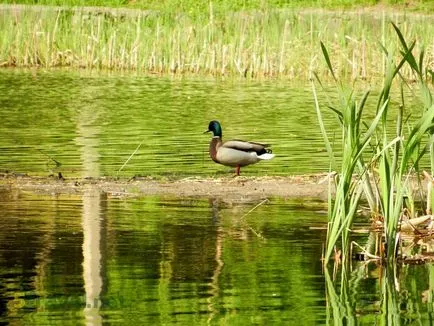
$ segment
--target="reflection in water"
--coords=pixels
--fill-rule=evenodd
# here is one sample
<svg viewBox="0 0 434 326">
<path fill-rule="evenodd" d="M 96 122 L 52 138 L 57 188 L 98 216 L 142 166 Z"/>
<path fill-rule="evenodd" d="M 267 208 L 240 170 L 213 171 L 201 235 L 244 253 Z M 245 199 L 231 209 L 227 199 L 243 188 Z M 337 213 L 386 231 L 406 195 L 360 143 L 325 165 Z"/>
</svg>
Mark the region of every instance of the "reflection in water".
<svg viewBox="0 0 434 326">
<path fill-rule="evenodd" d="M 96 177 L 100 176 L 99 159 L 100 158 L 99 151 L 99 140 L 100 128 L 98 125 L 98 118 L 101 114 L 101 110 L 96 110 L 96 108 L 90 105 L 78 109 L 80 110 L 77 118 L 77 132 L 76 143 L 80 146 L 81 160 L 83 166 L 82 173 L 82 177 Z"/>
<path fill-rule="evenodd" d="M 329 269 L 324 270 L 325 277 L 327 308 L 327 324 L 340 325 L 344 324 L 351 325 L 363 324 L 378 325 L 399 325 L 404 324 L 433 325 L 432 313 L 433 309 L 433 285 L 432 278 L 434 270 L 434 266 L 430 264 L 422 266 L 382 263 L 375 260 L 366 261 L 352 262 L 352 266 L 341 266 L 339 275 L 335 280 L 330 276 Z"/>
<path fill-rule="evenodd" d="M 49 197 L 43 197 L 31 195 L 0 189 L 0 323 L 10 323 L 16 320 L 21 320 L 19 324 L 49 324 L 50 315 L 46 311 L 75 311 L 71 308 L 80 303 L 83 291 L 81 266 L 76 263 L 82 260 L 82 253 L 75 250 L 82 243 L 81 228 L 75 217 L 80 210 L 80 203 L 74 199 L 60 200 L 57 196 Z"/>
<path fill-rule="evenodd" d="M 104 219 L 104 215 L 101 211 L 101 204 L 102 194 L 97 190 L 91 188 L 85 191 L 83 198 L 83 211 L 82 215 L 83 235 L 83 277 L 86 300 L 86 306 L 84 313 L 86 320 L 86 324 L 93 325 L 102 325 L 102 318 L 99 313 L 101 306 L 101 297 L 103 286 L 102 269 L 104 265 L 103 260 L 102 242 L 105 240 L 102 236 L 103 229 L 102 224 Z"/>
<path fill-rule="evenodd" d="M 45 232 L 41 234 L 40 241 L 42 246 L 36 255 L 37 261 L 35 268 L 36 275 L 34 279 L 34 285 L 36 292 L 40 297 L 47 295 L 46 283 L 45 282 L 49 274 L 49 265 L 51 262 L 51 255 L 55 245 L 54 236 L 55 238 L 55 234 L 56 212 L 51 212 L 45 215 Z"/>
<path fill-rule="evenodd" d="M 101 236 L 103 231 L 102 224 L 105 218 L 101 208 L 101 200 L 103 195 L 97 190 L 92 187 L 88 187 L 84 192 L 82 199 L 83 203 L 82 219 L 83 233 L 83 277 L 86 300 L 86 305 L 84 312 L 86 324 L 93 325 L 102 325 L 102 318 L 100 314 L 101 302 L 101 297 L 103 286 L 102 270 L 103 264 L 103 252 L 101 247 L 104 240 Z M 80 146 L 83 177 L 96 177 L 100 175 L 99 162 L 99 140 L 98 136 L 100 132 L 97 121 L 101 111 L 97 111 L 92 105 L 87 105 L 80 109 L 77 119 L 77 136 L 76 141 Z"/>
<path fill-rule="evenodd" d="M 89 189 L 85 196 L 44 196 L 0 191 L 0 323 L 45 324 L 82 324 L 95 325 L 118 323 L 146 325 L 171 324 L 319 324 L 339 322 L 370 324 L 377 322 L 396 322 L 400 319 L 429 325 L 433 303 L 434 266 L 405 266 L 396 274 L 382 272 L 379 266 L 360 264 L 337 275 L 337 279 L 323 272 L 320 259 L 325 232 L 309 226 L 324 225 L 326 217 L 297 203 L 275 199 L 252 210 L 259 203 L 237 204 L 209 200 L 157 198 L 114 199 Z M 251 229 L 263 235 L 260 239 Z"/>
<path fill-rule="evenodd" d="M 220 295 L 220 290 L 219 279 L 223 269 L 224 265 L 222 254 L 223 248 L 223 239 L 224 237 L 223 228 L 220 223 L 218 213 L 219 215 L 218 200 L 216 199 L 209 199 L 212 209 L 212 217 L 213 223 L 216 223 L 218 225 L 216 229 L 215 259 L 216 265 L 213 274 L 211 278 L 210 287 L 210 297 L 207 299 L 208 303 L 209 316 L 207 321 L 208 325 L 215 317 L 218 313 L 218 299 Z"/>
</svg>

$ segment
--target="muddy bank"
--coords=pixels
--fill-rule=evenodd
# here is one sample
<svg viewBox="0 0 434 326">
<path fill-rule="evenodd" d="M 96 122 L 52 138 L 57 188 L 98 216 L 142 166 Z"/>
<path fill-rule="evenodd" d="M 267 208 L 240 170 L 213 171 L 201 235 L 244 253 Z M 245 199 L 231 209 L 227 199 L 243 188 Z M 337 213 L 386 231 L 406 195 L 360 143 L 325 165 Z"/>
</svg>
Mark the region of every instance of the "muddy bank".
<svg viewBox="0 0 434 326">
<path fill-rule="evenodd" d="M 247 201 L 262 198 L 274 197 L 289 198 L 303 198 L 315 200 L 327 200 L 328 176 L 325 174 L 283 177 L 243 177 L 203 178 L 192 177 L 175 180 L 170 180 L 147 178 L 117 179 L 111 178 L 70 178 L 64 179 L 56 177 L 40 177 L 12 174 L 1 174 L 0 179 L 0 190 L 7 191 L 23 191 L 49 195 L 62 194 L 75 194 L 80 195 L 91 190 L 96 190 L 103 192 L 112 197 L 135 197 L 151 195 L 164 195 L 182 197 L 210 197 L 233 201 Z"/>
</svg>

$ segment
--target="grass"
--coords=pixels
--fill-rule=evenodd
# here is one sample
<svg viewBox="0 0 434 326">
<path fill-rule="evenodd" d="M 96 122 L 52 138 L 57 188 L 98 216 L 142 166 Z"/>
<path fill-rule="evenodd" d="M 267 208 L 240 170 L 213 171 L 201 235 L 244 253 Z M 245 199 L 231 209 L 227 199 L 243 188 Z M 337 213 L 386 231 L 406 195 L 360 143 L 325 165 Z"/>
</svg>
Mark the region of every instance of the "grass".
<svg viewBox="0 0 434 326">
<path fill-rule="evenodd" d="M 416 55 L 424 50 L 424 65 L 433 71 L 434 59 L 434 49 L 431 36 L 434 32 L 431 16 L 385 12 L 364 14 L 359 12 L 340 13 L 267 9 L 261 10 L 218 12 L 220 3 L 207 3 L 207 8 L 197 9 L 198 15 L 168 9 L 164 11 L 134 11 L 65 9 L 54 9 L 34 10 L 36 8 L 4 9 L 0 17 L 0 66 L 37 67 L 71 67 L 76 68 L 129 70 L 160 74 L 196 74 L 220 76 L 239 76 L 249 78 L 267 78 L 310 79 L 314 70 L 323 77 L 330 76 L 329 71 L 322 66 L 321 59 L 317 54 L 317 45 L 321 40 L 328 45 L 330 55 L 334 58 L 334 73 L 339 77 L 370 79 L 385 75 L 386 60 L 378 60 L 382 53 L 376 45 L 379 35 L 384 45 L 390 49 L 397 48 L 399 44 L 386 27 L 389 21 L 394 21 L 409 37 L 417 38 L 418 42 L 414 49 Z M 400 73 L 412 78 L 411 69 L 404 67 Z"/>
<path fill-rule="evenodd" d="M 245 10 L 271 8 L 275 9 L 292 8 L 329 8 L 333 9 L 342 8 L 355 8 L 363 6 L 371 6 L 378 5 L 426 11 L 429 12 L 434 9 L 433 3 L 429 0 L 410 1 L 402 0 L 303 0 L 270 0 L 266 1 L 260 0 L 239 0 L 235 1 L 225 0 L 214 0 L 213 5 L 218 12 L 236 11 Z M 192 14 L 199 15 L 207 11 L 209 5 L 209 1 L 185 0 L 164 0 L 160 1 L 156 0 L 137 0 L 133 1 L 123 0 L 105 0 L 101 1 L 91 0 L 69 0 L 65 1 L 57 0 L 12 0 L 10 1 L 1 1 L 5 3 L 34 5 L 67 6 L 96 6 L 117 7 L 136 8 L 140 9 L 165 11 L 169 10 L 176 11 L 180 11 Z"/>
<path fill-rule="evenodd" d="M 391 24 L 400 44 L 399 60 L 386 45 L 380 45 L 387 60 L 386 71 L 382 89 L 376 101 L 377 107 L 375 118 L 369 120 L 363 114 L 363 109 L 369 98 L 369 91 L 358 100 L 354 94 L 354 90 L 348 87 L 335 76 L 331 61 L 331 57 L 323 43 L 322 48 L 328 68 L 336 83 L 340 101 L 336 107 L 329 107 L 340 119 L 342 136 L 342 163 L 339 168 L 335 163 L 335 156 L 323 123 L 321 110 L 315 86 L 312 82 L 318 119 L 331 160 L 333 169 L 340 170 L 336 177 L 336 193 L 334 199 L 329 192 L 329 224 L 325 255 L 326 264 L 335 252 L 338 240 L 342 239 L 341 250 L 344 262 L 349 260 L 350 236 L 354 218 L 360 206 L 360 200 L 363 193 L 368 203 L 372 216 L 382 221 L 385 238 L 384 258 L 394 263 L 399 253 L 398 243 L 400 239 L 399 226 L 406 218 L 414 218 L 419 213 L 415 210 L 416 194 L 422 192 L 412 189 L 411 176 L 421 174 L 419 163 L 425 158 L 433 164 L 434 101 L 427 82 L 429 70 L 425 68 L 423 59 L 425 54 L 423 49 L 417 57 L 413 54 L 416 44 L 415 40 L 409 45 L 397 25 Z M 404 86 L 420 93 L 421 109 L 413 124 L 409 124 L 405 105 Z M 406 64 L 417 81 L 416 87 L 407 83 L 401 74 Z M 398 107 L 393 107 L 392 88 L 398 84 L 401 90 Z M 421 207 L 420 212 L 429 215 L 429 208 Z M 423 196 L 418 200 L 424 204 Z M 389 130 L 396 130 L 392 135 Z M 405 205 L 406 198 L 410 205 Z M 396 119 L 390 118 L 396 115 Z"/>
</svg>

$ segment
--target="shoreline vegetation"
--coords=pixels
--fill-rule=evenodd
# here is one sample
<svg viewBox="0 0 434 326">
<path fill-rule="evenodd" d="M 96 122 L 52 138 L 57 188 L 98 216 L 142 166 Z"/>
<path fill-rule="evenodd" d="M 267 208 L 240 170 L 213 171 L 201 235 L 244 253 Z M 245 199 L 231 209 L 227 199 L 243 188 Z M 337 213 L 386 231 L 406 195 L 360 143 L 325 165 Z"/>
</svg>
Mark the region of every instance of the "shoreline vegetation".
<svg viewBox="0 0 434 326">
<path fill-rule="evenodd" d="M 359 9 L 378 10 L 378 8 L 400 10 L 406 10 L 414 12 L 431 13 L 434 8 L 434 5 L 431 0 L 297 0 L 293 1 L 289 0 L 248 0 L 238 1 L 222 0 L 206 1 L 188 0 L 112 0 L 68 0 L 64 1 L 58 0 L 1 0 L 0 4 L 7 5 L 24 5 L 41 7 L 46 6 L 50 6 L 92 8 L 110 9 L 139 10 L 153 10 L 163 12 L 181 12 L 186 13 L 192 16 L 208 15 L 207 12 L 211 2 L 217 13 L 226 13 L 232 11 L 266 10 L 273 9 L 319 9 L 340 10 Z"/>
<path fill-rule="evenodd" d="M 336 164 L 336 156 L 330 140 L 331 132 L 326 130 L 314 83 L 312 87 L 318 119 L 326 148 L 329 154 L 331 171 L 337 171 L 335 178 L 335 193 L 330 192 L 328 199 L 328 228 L 324 259 L 324 265 L 333 257 L 336 262 L 347 264 L 353 258 L 351 253 L 353 224 L 360 206 L 368 204 L 372 222 L 376 230 L 381 232 L 374 250 L 362 248 L 364 258 L 393 264 L 402 259 L 417 248 L 420 254 L 427 256 L 431 254 L 416 246 L 416 238 L 432 239 L 434 227 L 432 213 L 434 209 L 432 197 L 434 162 L 434 99 L 425 74 L 433 73 L 423 65 L 424 50 L 416 57 L 413 52 L 417 41 L 408 42 L 398 26 L 391 23 L 402 48 L 397 53 L 402 57 L 397 61 L 384 45 L 384 55 L 388 61 L 387 70 L 381 90 L 374 101 L 377 105 L 374 118 L 366 116 L 365 104 L 370 101 L 371 94 L 369 89 L 359 97 L 353 89 L 335 76 L 332 61 L 325 45 L 321 43 L 324 58 L 335 81 L 338 100 L 336 104 L 322 105 L 334 112 L 339 120 L 342 136 L 341 145 L 341 164 Z M 404 88 L 411 87 L 402 76 L 401 69 L 407 65 L 417 77 L 417 86 L 411 96 L 420 98 L 420 104 L 416 112 L 407 108 L 408 97 L 404 92 Z M 391 93 L 395 78 L 401 90 L 401 95 Z M 402 240 L 402 234 L 411 233 L 415 241 L 407 242 Z M 430 169 L 423 170 L 420 163 L 425 159 L 430 162 Z M 412 176 L 420 179 L 416 187 L 410 181 Z M 412 121 L 408 118 L 412 115 L 417 117 Z M 342 245 L 337 250 L 339 239 Z M 362 194 L 366 201 L 362 204 Z"/>
<path fill-rule="evenodd" d="M 380 43 L 393 54 L 400 47 L 390 28 L 390 22 L 397 24 L 409 40 L 418 40 L 414 49 L 415 56 L 424 51 L 424 65 L 429 70 L 434 70 L 434 15 L 425 14 L 423 9 L 432 6 L 427 2 L 411 2 L 412 6 L 420 9 L 415 12 L 398 6 L 378 5 L 365 8 L 347 6 L 344 1 L 340 7 L 330 2 L 332 10 L 294 7 L 281 9 L 278 5 L 238 7 L 224 1 L 208 2 L 195 6 L 193 2 L 183 2 L 184 7 L 178 8 L 169 1 L 170 7 L 151 2 L 145 11 L 143 2 L 138 1 L 135 5 L 122 6 L 120 2 L 101 2 L 115 7 L 74 7 L 80 1 L 71 1 L 69 6 L 57 6 L 55 1 L 37 2 L 42 5 L 0 4 L 0 67 L 33 67 L 48 68 L 63 67 L 125 71 L 155 74 L 231 76 L 247 78 L 274 78 L 298 80 L 309 80 L 316 74 L 323 78 L 332 78 L 320 54 L 320 41 L 328 45 L 330 57 L 334 59 L 335 74 L 343 78 L 368 80 L 384 76 L 387 64 Z M 410 80 L 415 80 L 414 72 L 405 66 L 400 73 Z M 308 5 L 314 2 L 303 2 Z"/>
</svg>

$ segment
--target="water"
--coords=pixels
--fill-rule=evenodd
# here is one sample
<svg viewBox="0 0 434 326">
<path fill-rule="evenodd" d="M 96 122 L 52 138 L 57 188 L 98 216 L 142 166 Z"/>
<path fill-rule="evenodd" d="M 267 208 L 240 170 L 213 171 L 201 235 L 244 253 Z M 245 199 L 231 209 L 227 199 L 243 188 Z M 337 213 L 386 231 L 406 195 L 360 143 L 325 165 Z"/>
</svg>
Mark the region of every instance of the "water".
<svg viewBox="0 0 434 326">
<path fill-rule="evenodd" d="M 325 203 L 287 201 L 274 198 L 245 216 L 259 202 L 241 203 L 222 202 L 212 198 L 195 199 L 163 197 L 116 199 L 90 188 L 82 195 L 59 195 L 47 196 L 11 190 L 5 185 L 0 191 L 0 323 L 23 324 L 170 324 L 221 324 L 225 325 L 324 324 L 358 321 L 363 324 L 429 323 L 432 318 L 434 291 L 434 267 L 430 265 L 401 267 L 394 278 L 384 267 L 356 262 L 346 274 L 323 271 L 320 259 L 325 238 Z M 123 176 L 141 175 L 160 176 L 182 175 L 203 176 L 227 175 L 230 169 L 214 164 L 207 156 L 209 136 L 202 134 L 211 119 L 222 121 L 224 139 L 237 138 L 272 143 L 276 159 L 243 169 L 245 175 L 285 175 L 326 171 L 330 164 L 317 126 L 310 85 L 270 81 L 262 82 L 184 78 L 180 79 L 71 71 L 0 70 L 0 169 L 39 175 L 61 172 L 65 176 L 114 176 L 135 150 L 135 154 L 119 174 Z M 331 114 L 325 116 L 327 127 L 337 126 L 337 119 Z M 364 234 L 355 239 L 363 246 L 368 238 Z"/>
<path fill-rule="evenodd" d="M 210 160 L 208 153 L 210 134 L 203 134 L 210 120 L 219 120 L 223 125 L 223 139 L 241 139 L 269 143 L 276 155 L 275 159 L 242 169 L 244 175 L 288 175 L 328 171 L 330 162 L 317 121 L 311 86 L 307 83 L 291 83 L 271 80 L 260 82 L 240 80 L 220 80 L 201 78 L 180 78 L 154 77 L 74 71 L 12 70 L 2 69 L 0 73 L 0 169 L 17 172 L 44 175 L 60 172 L 65 176 L 93 177 L 98 176 L 168 175 L 205 176 L 228 173 L 231 169 L 216 164 Z M 318 89 L 325 122 L 331 142 L 339 144 L 338 118 L 326 106 L 336 100 L 336 88 L 330 88 L 326 95 Z M 377 102 L 375 87 L 365 113 L 372 116 Z M 415 105 L 416 97 L 410 93 L 406 103 L 407 107 L 415 107 L 412 117 L 417 117 L 420 106 Z M 393 110 L 399 103 L 393 103 L 390 114 L 391 119 L 396 119 Z M 373 87 L 368 85 L 358 85 L 365 90 Z"/>
<path fill-rule="evenodd" d="M 230 169 L 213 163 L 208 156 L 209 134 L 203 134 L 210 120 L 216 119 L 222 122 L 224 139 L 241 139 L 270 143 L 277 157 L 271 161 L 265 162 L 243 169 L 247 175 L 282 175 L 323 171 L 328 169 L 328 160 L 317 123 L 310 86 L 306 84 L 287 84 L 275 81 L 257 82 L 234 80 L 224 81 L 202 78 L 173 79 L 164 77 L 149 77 L 113 74 L 100 74 L 91 72 L 8 70 L 2 69 L 0 73 L 0 121 L 0 169 L 40 175 L 45 175 L 60 171 L 66 176 L 114 176 L 140 144 L 139 148 L 119 174 L 124 176 L 141 175 L 204 175 L 227 174 Z M 62 165 L 56 167 L 56 161 Z"/>
<path fill-rule="evenodd" d="M 293 203 L 275 199 L 242 218 L 256 203 L 240 205 L 223 203 L 218 201 L 148 197 L 141 199 L 109 199 L 103 194 L 89 190 L 83 197 L 62 195 L 51 197 L 3 191 L 0 195 L 0 280 L 0 321 L 22 320 L 26 323 L 80 323 L 91 320 L 95 323 L 121 321 L 148 324 L 225 322 L 229 324 L 246 322 L 265 323 L 302 320 L 308 323 L 324 319 L 324 287 L 320 258 L 324 230 L 310 230 L 309 227 L 322 224 L 325 215 L 315 210 L 301 210 Z"/>
<path fill-rule="evenodd" d="M 322 203 L 303 203 L 274 199 L 243 216 L 258 203 L 226 203 L 211 199 L 182 199 L 162 197 L 148 197 L 136 199 L 114 199 L 90 189 L 83 196 L 59 195 L 48 196 L 1 190 L 0 196 L 0 323 L 25 324 L 86 324 L 95 325 L 117 323 L 146 325 L 171 324 L 192 325 L 217 324 L 230 325 L 273 324 L 300 325 L 333 324 L 333 318 L 351 320 L 372 325 L 391 318 L 405 322 L 427 323 L 431 317 L 434 274 L 433 265 L 405 266 L 399 270 L 397 280 L 400 291 L 393 297 L 395 282 L 385 279 L 386 270 L 374 264 L 355 263 L 347 275 L 348 282 L 339 282 L 342 278 L 339 270 L 334 281 L 332 271 L 323 271 L 320 258 L 325 235 L 325 217 Z M 363 245 L 365 235 L 357 240 Z"/>
</svg>

